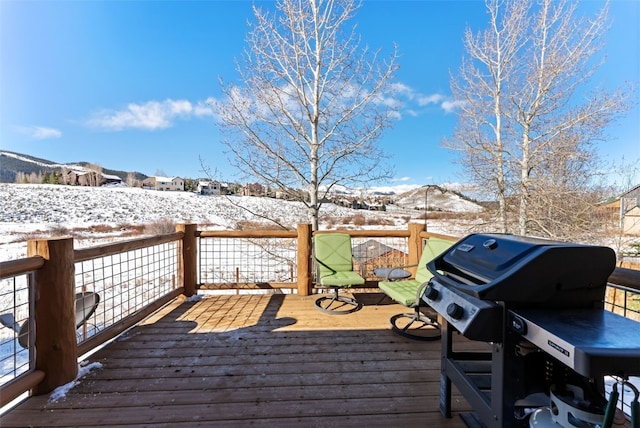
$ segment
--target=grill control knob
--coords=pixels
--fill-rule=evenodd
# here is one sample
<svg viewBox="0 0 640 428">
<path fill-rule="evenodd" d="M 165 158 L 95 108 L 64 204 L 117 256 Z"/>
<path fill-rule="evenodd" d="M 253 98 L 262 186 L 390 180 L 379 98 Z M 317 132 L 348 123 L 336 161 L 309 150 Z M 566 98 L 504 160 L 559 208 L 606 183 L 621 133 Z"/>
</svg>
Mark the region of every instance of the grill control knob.
<svg viewBox="0 0 640 428">
<path fill-rule="evenodd" d="M 461 319 L 464 313 L 464 308 L 459 305 L 455 303 L 450 303 L 447 307 L 446 311 L 449 316 L 453 319 L 457 320 Z"/>
<path fill-rule="evenodd" d="M 424 297 L 425 297 L 430 300 L 434 301 L 438 298 L 439 294 L 438 290 L 432 286 L 428 285 L 425 290 L 424 293 Z"/>
<path fill-rule="evenodd" d="M 525 335 L 527 332 L 527 325 L 525 321 L 519 317 L 512 315 L 511 320 L 511 327 L 513 330 L 521 335 Z"/>
</svg>

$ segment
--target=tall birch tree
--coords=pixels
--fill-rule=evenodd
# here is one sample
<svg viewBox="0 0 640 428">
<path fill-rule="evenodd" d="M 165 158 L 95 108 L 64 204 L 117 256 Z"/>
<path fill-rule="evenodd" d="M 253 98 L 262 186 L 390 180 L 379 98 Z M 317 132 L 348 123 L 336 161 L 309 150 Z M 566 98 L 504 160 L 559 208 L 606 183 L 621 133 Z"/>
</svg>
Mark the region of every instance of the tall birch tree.
<svg viewBox="0 0 640 428">
<path fill-rule="evenodd" d="M 609 92 L 601 88 L 593 89 L 592 80 L 601 63 L 602 39 L 608 27 L 607 4 L 593 17 L 578 16 L 578 3 L 564 0 L 486 0 L 486 7 L 490 17 L 488 29 L 475 35 L 468 29 L 464 38 L 467 55 L 458 75 L 452 78 L 452 92 L 463 102 L 454 136 L 444 144 L 461 152 L 460 160 L 471 173 L 474 181 L 484 186 L 491 184 L 500 203 L 500 223 L 503 230 L 526 234 L 537 234 L 557 238 L 567 238 L 590 229 L 589 211 L 599 189 L 593 180 L 599 172 L 594 144 L 605 137 L 606 127 L 628 108 L 622 91 Z M 515 221 L 509 222 L 509 213 L 514 213 Z"/>
<path fill-rule="evenodd" d="M 486 2 L 489 15 L 489 24 L 487 29 L 476 34 L 468 27 L 464 35 L 464 47 L 470 58 L 464 59 L 457 78 L 452 78 L 451 87 L 453 96 L 460 101 L 459 120 L 452 139 L 448 140 L 444 145 L 458 151 L 460 159 L 471 179 L 484 189 L 490 190 L 498 201 L 499 209 L 500 229 L 504 232 L 508 232 L 507 211 L 507 199 L 509 195 L 508 150 L 510 132 L 508 120 L 508 85 L 517 69 L 517 59 L 522 50 L 527 38 L 525 33 L 527 2 L 513 1 L 503 6 L 500 0 L 491 0 Z"/>
<path fill-rule="evenodd" d="M 318 230 L 319 213 L 323 202 L 336 185 L 364 185 L 391 175 L 385 164 L 386 155 L 375 142 L 389 125 L 397 112 L 391 96 L 393 75 L 397 68 L 397 55 L 395 51 L 386 58 L 362 45 L 351 22 L 360 4 L 353 0 L 279 0 L 274 13 L 254 6 L 255 22 L 248 33 L 245 53 L 237 63 L 240 84 L 220 82 L 226 98 L 215 105 L 225 142 L 233 156 L 232 161 L 239 169 L 269 186 L 289 194 L 289 198 L 299 200 L 301 187 L 308 193 L 303 201 L 308 208 L 313 229 Z"/>
</svg>

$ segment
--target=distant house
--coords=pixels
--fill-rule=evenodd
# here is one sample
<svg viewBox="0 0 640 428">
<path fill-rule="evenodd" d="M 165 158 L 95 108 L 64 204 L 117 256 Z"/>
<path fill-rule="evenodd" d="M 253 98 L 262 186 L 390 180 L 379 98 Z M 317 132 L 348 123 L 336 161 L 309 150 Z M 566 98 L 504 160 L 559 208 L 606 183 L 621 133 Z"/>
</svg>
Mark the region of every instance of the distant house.
<svg viewBox="0 0 640 428">
<path fill-rule="evenodd" d="M 274 194 L 276 199 L 291 200 L 301 201 L 303 200 L 310 201 L 309 193 L 303 190 L 296 189 L 292 188 L 285 189 L 277 189 Z"/>
<path fill-rule="evenodd" d="M 638 185 L 622 194 L 619 199 L 620 203 L 620 220 L 623 233 L 627 234 L 640 236 L 640 185 Z"/>
<path fill-rule="evenodd" d="M 97 172 L 78 171 L 70 170 L 66 172 L 65 182 L 70 185 L 87 186 L 95 186 L 99 185 L 97 176 Z"/>
<path fill-rule="evenodd" d="M 287 189 L 288 190 L 277 189 L 275 192 L 275 198 L 278 199 L 288 200 L 291 199 L 290 191 Z"/>
<path fill-rule="evenodd" d="M 610 218 L 615 225 L 621 229 L 624 234 L 635 235 L 640 236 L 640 185 L 637 185 L 619 196 L 603 203 L 599 207 L 602 212 Z"/>
<path fill-rule="evenodd" d="M 123 184 L 123 183 L 122 179 L 118 176 L 109 174 L 102 174 L 102 179 L 103 177 L 104 181 L 102 185 L 116 185 Z"/>
<path fill-rule="evenodd" d="M 163 191 L 184 191 L 184 180 L 178 177 L 169 177 L 153 176 L 143 180 L 143 188 L 147 189 Z"/>
<path fill-rule="evenodd" d="M 363 243 L 354 246 L 352 250 L 354 261 L 354 270 L 368 277 L 373 276 L 373 270 L 377 268 L 382 268 L 402 266 L 407 264 L 407 254 L 403 251 L 388 246 L 374 239 L 369 239 Z"/>
<path fill-rule="evenodd" d="M 95 171 L 86 171 L 68 170 L 64 179 L 66 184 L 82 186 L 100 186 L 108 184 L 122 184 L 122 180 L 119 176 L 106 174 Z"/>
<path fill-rule="evenodd" d="M 623 230 L 625 234 L 640 236 L 640 206 L 636 206 L 626 212 L 623 219 Z"/>
<path fill-rule="evenodd" d="M 368 202 L 366 203 L 368 210 L 377 211 L 386 211 L 386 207 L 384 203 L 377 201 L 373 201 L 375 202 Z"/>
<path fill-rule="evenodd" d="M 197 186 L 196 192 L 202 195 L 214 195 L 216 196 L 227 193 L 227 186 L 224 184 L 217 181 L 199 180 Z"/>
<path fill-rule="evenodd" d="M 262 185 L 258 183 L 251 183 L 243 186 L 241 191 L 241 195 L 244 196 L 264 196 L 265 194 L 265 187 Z"/>
</svg>

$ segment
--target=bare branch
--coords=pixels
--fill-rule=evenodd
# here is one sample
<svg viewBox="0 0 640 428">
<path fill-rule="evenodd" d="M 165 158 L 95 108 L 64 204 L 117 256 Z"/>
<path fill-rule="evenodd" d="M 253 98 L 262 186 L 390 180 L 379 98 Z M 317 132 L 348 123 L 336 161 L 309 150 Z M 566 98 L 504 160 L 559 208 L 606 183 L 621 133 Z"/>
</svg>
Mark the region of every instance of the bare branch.
<svg viewBox="0 0 640 428">
<path fill-rule="evenodd" d="M 249 174 L 283 190 L 293 187 L 306 189 L 311 199 L 304 202 L 310 210 L 314 229 L 318 227 L 318 216 L 326 191 L 337 184 L 349 185 L 362 182 L 370 183 L 390 176 L 390 171 L 382 165 L 387 156 L 376 146 L 376 141 L 391 124 L 394 108 L 383 100 L 391 90 L 391 82 L 397 67 L 395 50 L 386 63 L 381 62 L 379 53 L 361 47 L 354 26 L 349 30 L 349 21 L 355 14 L 360 5 L 352 0 L 283 0 L 277 3 L 275 13 L 270 13 L 254 6 L 255 23 L 247 37 L 247 50 L 237 65 L 241 85 L 220 83 L 227 99 L 216 106 L 222 122 L 221 129 L 236 164 Z"/>
<path fill-rule="evenodd" d="M 597 156 L 593 148 L 594 142 L 603 139 L 606 127 L 628 109 L 628 88 L 610 93 L 602 90 L 589 90 L 591 80 L 601 62 L 597 55 L 601 52 L 603 36 L 608 27 L 607 5 L 594 17 L 589 19 L 578 16 L 577 3 L 564 0 L 486 0 L 489 17 L 488 29 L 476 34 L 467 29 L 464 39 L 467 55 L 457 75 L 452 77 L 451 87 L 455 98 L 463 101 L 454 135 L 445 145 L 456 150 L 471 179 L 478 184 L 492 189 L 500 204 L 500 219 L 504 232 L 513 224 L 508 215 L 516 213 L 518 234 L 531 233 L 559 237 L 570 231 L 581 233 L 589 229 L 589 221 L 593 221 L 585 207 L 597 200 Z"/>
</svg>

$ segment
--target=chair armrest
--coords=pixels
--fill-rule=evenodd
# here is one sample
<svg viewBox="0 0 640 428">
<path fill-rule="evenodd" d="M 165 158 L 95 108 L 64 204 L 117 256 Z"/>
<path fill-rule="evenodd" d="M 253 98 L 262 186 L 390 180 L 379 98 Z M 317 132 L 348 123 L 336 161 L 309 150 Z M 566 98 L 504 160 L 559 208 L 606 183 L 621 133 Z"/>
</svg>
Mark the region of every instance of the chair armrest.
<svg viewBox="0 0 640 428">
<path fill-rule="evenodd" d="M 430 283 L 430 281 L 426 281 L 428 282 L 425 282 L 418 287 L 416 294 L 416 306 L 420 308 L 420 304 L 422 296 L 427 287 Z"/>
</svg>

